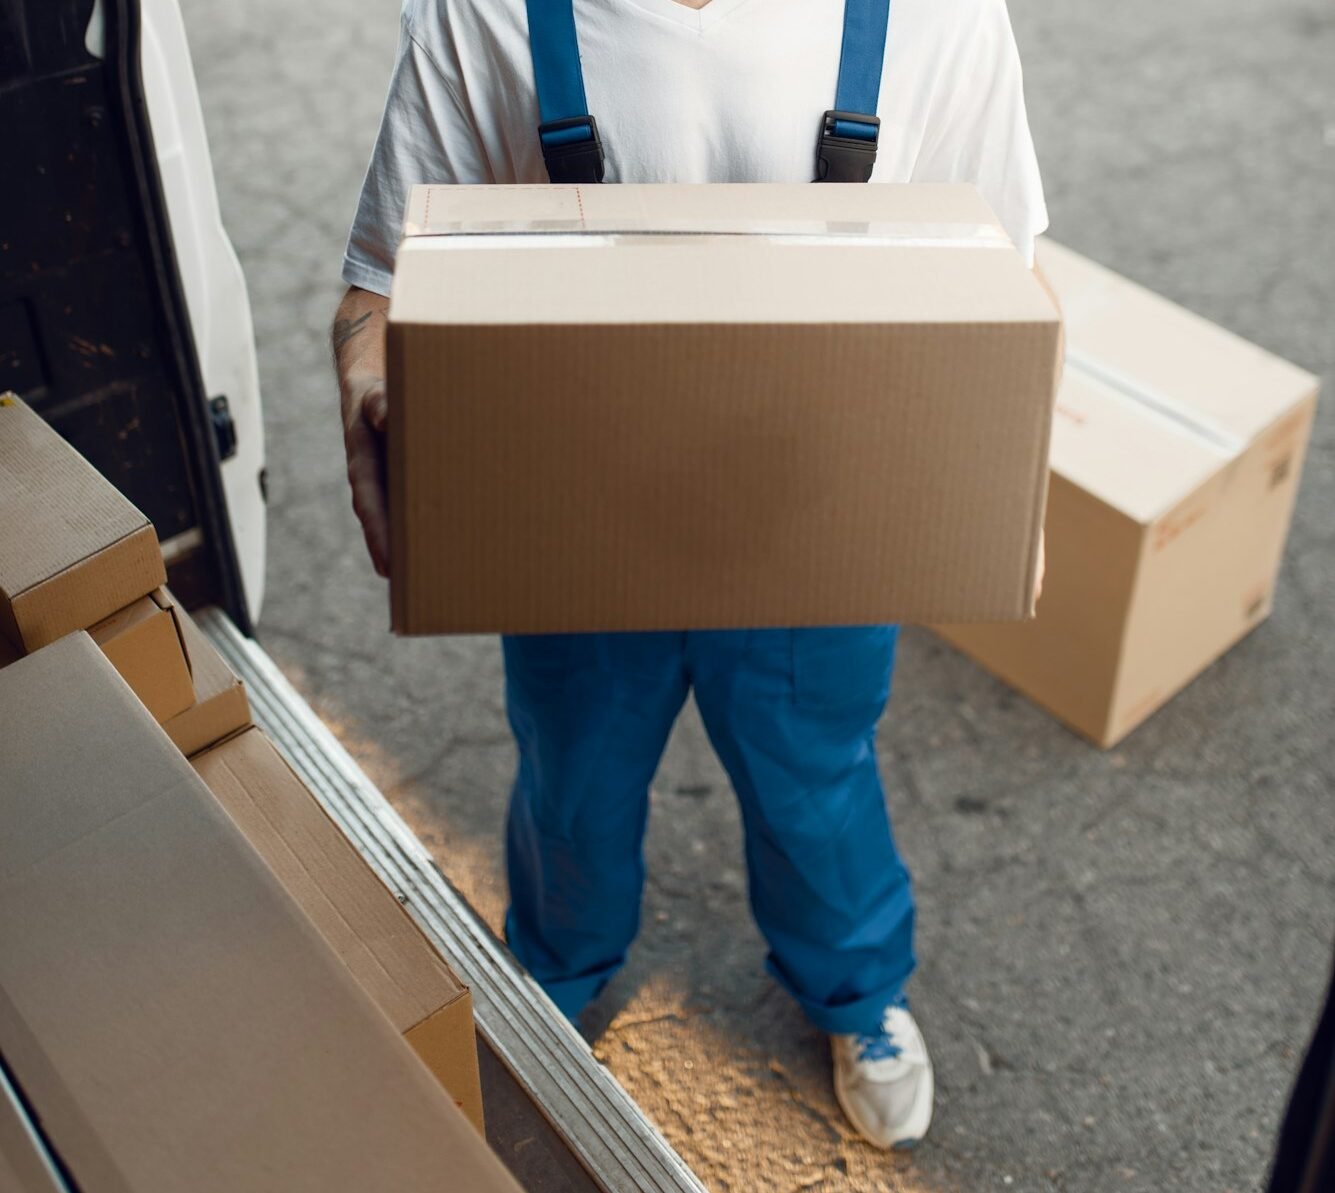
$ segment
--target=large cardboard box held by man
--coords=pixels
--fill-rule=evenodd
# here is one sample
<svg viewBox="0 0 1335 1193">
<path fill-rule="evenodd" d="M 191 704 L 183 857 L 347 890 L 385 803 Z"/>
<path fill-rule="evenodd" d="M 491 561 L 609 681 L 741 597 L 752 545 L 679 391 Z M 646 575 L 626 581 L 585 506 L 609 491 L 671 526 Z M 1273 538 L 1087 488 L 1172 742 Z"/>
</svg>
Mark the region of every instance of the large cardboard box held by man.
<svg viewBox="0 0 1335 1193">
<path fill-rule="evenodd" d="M 1121 739 L 1269 614 L 1315 408 L 1317 378 L 1056 244 L 1041 244 L 1038 259 L 1064 307 L 1069 346 L 1052 441 L 1052 482 L 1047 519 L 1048 569 L 1037 618 L 1026 625 L 954 626 L 939 631 L 950 641 L 1093 741 L 1108 747 Z"/>
<path fill-rule="evenodd" d="M 943 186 L 622 185 L 416 188 L 396 266 L 388 331 L 392 623 L 400 633 L 628 630 L 1023 618 L 1029 614 L 1042 518 L 1059 323 L 1055 309 L 975 189 Z"/>
<path fill-rule="evenodd" d="M 259 729 L 252 728 L 192 758 L 192 766 L 362 986 L 443 1085 L 480 1133 L 484 1131 L 476 1039 L 470 994 L 429 941 Z"/>
<path fill-rule="evenodd" d="M 165 569 L 153 525 L 40 417 L 13 394 L 0 395 L 0 585 L 0 632 L 23 654 L 107 618 L 166 583 Z"/>
<path fill-rule="evenodd" d="M 442 1188 L 518 1191 L 493 1154 L 374 1004 L 88 636 L 78 632 L 0 671 L 0 722 L 6 730 L 0 757 L 0 1054 L 77 1187 L 90 1193 L 224 1193 L 263 1188 L 295 1193 Z"/>
</svg>

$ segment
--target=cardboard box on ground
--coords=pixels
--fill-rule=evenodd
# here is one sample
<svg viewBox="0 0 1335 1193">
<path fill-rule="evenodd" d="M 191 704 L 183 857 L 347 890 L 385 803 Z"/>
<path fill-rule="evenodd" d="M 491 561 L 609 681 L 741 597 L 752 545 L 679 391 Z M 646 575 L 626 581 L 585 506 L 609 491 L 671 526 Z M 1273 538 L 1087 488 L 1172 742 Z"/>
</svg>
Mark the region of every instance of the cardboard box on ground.
<svg viewBox="0 0 1335 1193">
<path fill-rule="evenodd" d="M 969 187 L 653 186 L 417 187 L 397 259 L 388 333 L 391 416 L 389 436 L 393 625 L 400 633 L 625 630 L 1023 618 L 1029 615 L 1044 502 L 1059 322 L 1051 303 L 976 191 Z"/>
<path fill-rule="evenodd" d="M 259 730 L 251 728 L 192 759 L 192 766 L 361 985 L 452 1096 L 480 1133 L 484 1128 L 471 997 L 415 923 Z"/>
<path fill-rule="evenodd" d="M 194 1193 L 252 1188 L 258 1172 L 273 1189 L 320 1191 L 441 1187 L 516 1191 L 513 1181 L 86 634 L 73 634 L 0 671 L 0 722 L 6 726 L 6 748 L 0 755 L 0 1053 L 17 1086 L 39 1115 L 46 1137 L 81 1189 L 176 1193 L 186 1172 Z"/>
<path fill-rule="evenodd" d="M 1040 244 L 1039 260 L 1064 309 L 1069 347 L 1052 440 L 1052 482 L 1047 515 L 1048 575 L 1035 620 L 1025 625 L 949 626 L 941 635 L 1091 740 L 1106 747 L 1118 742 L 1270 613 L 1316 403 L 1318 379 L 1064 248 Z"/>
</svg>

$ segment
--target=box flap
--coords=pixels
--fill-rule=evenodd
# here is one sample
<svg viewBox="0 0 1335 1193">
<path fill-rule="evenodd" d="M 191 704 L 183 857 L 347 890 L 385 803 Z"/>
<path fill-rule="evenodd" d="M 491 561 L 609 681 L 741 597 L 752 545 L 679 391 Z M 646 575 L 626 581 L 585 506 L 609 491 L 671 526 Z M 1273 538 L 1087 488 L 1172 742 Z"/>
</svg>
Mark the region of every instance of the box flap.
<svg viewBox="0 0 1335 1193">
<path fill-rule="evenodd" d="M 1049 241 L 1039 241 L 1037 259 L 1060 299 L 1066 324 L 1069 368 L 1093 376 L 1129 399 L 1157 411 L 1221 450 L 1236 455 L 1316 392 L 1316 377 L 1070 250 Z"/>
<path fill-rule="evenodd" d="M 418 185 L 411 189 L 403 233 L 406 238 L 510 232 L 584 231 L 770 233 L 788 232 L 856 236 L 886 235 L 964 237 L 1009 243 L 1004 230 L 976 188 L 965 185 L 879 185 L 875 187 L 813 187 L 809 184 L 733 184 L 505 185 Z"/>
<path fill-rule="evenodd" d="M 182 753 L 188 757 L 211 746 L 250 724 L 251 716 L 244 684 L 180 605 L 176 603 L 177 624 L 190 666 L 195 701 L 193 705 L 165 723 L 164 728 Z M 167 599 L 174 600 L 168 591 Z"/>
<path fill-rule="evenodd" d="M 106 643 L 130 632 L 154 618 L 160 617 L 164 611 L 150 596 L 146 596 L 88 628 L 89 634 L 98 645 L 105 647 Z"/>
<path fill-rule="evenodd" d="M 930 322 L 1050 322 L 1056 317 L 1042 288 L 1019 282 L 1029 272 L 976 189 L 968 186 L 833 187 L 736 185 L 577 187 L 424 187 L 413 191 L 405 239 L 396 263 L 390 320 L 400 324 L 752 324 Z M 580 285 L 570 286 L 571 268 L 579 268 Z M 655 278 L 651 290 L 642 285 L 647 273 Z"/>
<path fill-rule="evenodd" d="M 173 607 L 158 590 L 89 628 L 89 634 L 160 724 L 190 708 L 196 698 Z"/>
</svg>

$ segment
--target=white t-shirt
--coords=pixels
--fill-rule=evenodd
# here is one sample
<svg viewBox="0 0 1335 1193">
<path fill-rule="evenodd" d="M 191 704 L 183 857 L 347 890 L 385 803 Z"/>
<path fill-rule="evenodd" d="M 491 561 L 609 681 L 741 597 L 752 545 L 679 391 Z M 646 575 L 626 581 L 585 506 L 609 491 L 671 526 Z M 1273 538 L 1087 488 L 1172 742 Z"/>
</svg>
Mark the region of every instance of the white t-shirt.
<svg viewBox="0 0 1335 1193">
<path fill-rule="evenodd" d="M 573 0 L 590 114 L 596 118 L 607 156 L 607 182 L 810 182 L 823 113 L 834 106 L 842 34 L 843 0 L 713 0 L 697 11 L 671 0 Z M 344 262 L 343 277 L 349 284 L 387 295 L 408 191 L 414 183 L 527 183 L 547 181 L 537 130 L 539 121 L 524 0 L 405 0 L 399 56 Z M 893 0 L 877 116 L 882 120 L 874 182 L 969 182 L 978 186 L 1027 260 L 1032 261 L 1034 239 L 1047 227 L 1047 212 L 1024 104 L 1021 69 L 1005 0 Z"/>
</svg>

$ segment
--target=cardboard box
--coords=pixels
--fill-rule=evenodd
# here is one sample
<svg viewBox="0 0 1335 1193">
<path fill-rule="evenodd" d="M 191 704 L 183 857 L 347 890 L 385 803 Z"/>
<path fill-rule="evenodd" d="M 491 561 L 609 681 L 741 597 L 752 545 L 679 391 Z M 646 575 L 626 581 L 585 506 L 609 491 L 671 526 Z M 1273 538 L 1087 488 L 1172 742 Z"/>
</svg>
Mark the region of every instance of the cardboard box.
<svg viewBox="0 0 1335 1193">
<path fill-rule="evenodd" d="M 0 397 L 0 526 L 0 632 L 24 654 L 102 620 L 165 584 L 166 576 L 156 535 L 150 522 L 43 420 L 11 393 Z"/>
<path fill-rule="evenodd" d="M 88 629 L 89 634 L 160 724 L 189 708 L 196 701 L 191 671 L 176 606 L 164 590 L 160 589 Z"/>
<path fill-rule="evenodd" d="M 471 996 L 434 947 L 259 729 L 252 728 L 193 758 L 193 767 L 361 985 L 454 1099 L 480 1133 L 484 1129 Z"/>
<path fill-rule="evenodd" d="M 195 704 L 195 692 L 180 619 L 184 617 L 164 589 L 159 589 L 89 628 L 89 634 L 159 723 L 169 720 Z M 17 660 L 24 654 L 6 639 L 0 636 L 0 669 Z"/>
<path fill-rule="evenodd" d="M 0 724 L 6 725 L 6 749 L 0 753 L 0 1052 L 80 1190 L 223 1193 L 262 1188 L 291 1193 L 441 1188 L 515 1191 L 519 1188 L 370 999 L 86 634 L 77 633 L 0 671 Z"/>
<path fill-rule="evenodd" d="M 1044 500 L 1059 321 L 1050 301 L 974 188 L 939 186 L 431 186 L 414 190 L 396 266 L 388 336 L 393 627 L 401 633 L 635 630 L 1022 618 L 1029 614 Z"/>
<path fill-rule="evenodd" d="M 949 627 L 940 634 L 1075 729 L 1104 747 L 1116 743 L 1269 614 L 1315 408 L 1318 379 L 1068 250 L 1041 243 L 1038 259 L 1064 306 L 1069 346 L 1053 435 L 1047 577 L 1036 620 L 1026 625 Z"/>
<path fill-rule="evenodd" d="M 243 683 L 185 611 L 178 607 L 180 623 L 186 649 L 192 665 L 193 701 L 184 711 L 169 719 L 162 727 L 183 755 L 190 757 L 208 748 L 251 725 L 250 708 Z"/>
<path fill-rule="evenodd" d="M 52 1158 L 21 1106 L 16 1093 L 0 1068 L 0 1193 L 66 1193 L 67 1187 L 59 1181 Z"/>
</svg>

